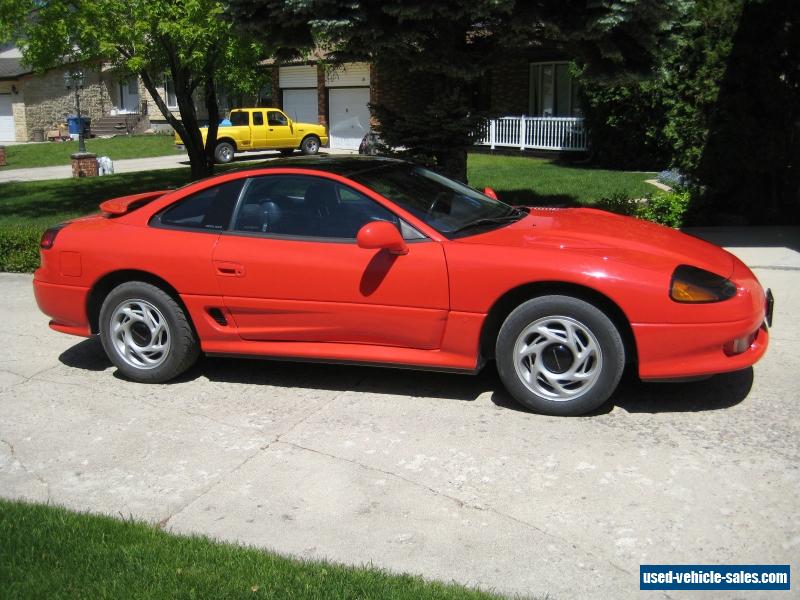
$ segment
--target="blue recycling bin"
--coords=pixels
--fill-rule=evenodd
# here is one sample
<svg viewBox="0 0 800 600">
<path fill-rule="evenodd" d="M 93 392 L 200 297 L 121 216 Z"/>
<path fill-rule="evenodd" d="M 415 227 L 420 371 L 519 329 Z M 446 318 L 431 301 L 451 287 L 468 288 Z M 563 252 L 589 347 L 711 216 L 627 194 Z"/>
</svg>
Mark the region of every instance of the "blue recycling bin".
<svg viewBox="0 0 800 600">
<path fill-rule="evenodd" d="M 90 119 L 86 117 L 68 116 L 67 118 L 68 130 L 70 134 L 78 135 L 81 131 L 81 121 L 83 122 L 84 134 L 88 131 L 90 124 Z"/>
</svg>

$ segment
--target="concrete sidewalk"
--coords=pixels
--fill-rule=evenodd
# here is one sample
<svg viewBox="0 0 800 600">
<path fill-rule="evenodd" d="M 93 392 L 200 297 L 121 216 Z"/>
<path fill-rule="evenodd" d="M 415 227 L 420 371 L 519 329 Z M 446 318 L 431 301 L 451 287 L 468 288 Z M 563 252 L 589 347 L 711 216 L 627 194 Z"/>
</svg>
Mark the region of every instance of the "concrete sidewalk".
<svg viewBox="0 0 800 600">
<path fill-rule="evenodd" d="M 714 600 L 720 592 L 639 592 L 639 564 L 797 564 L 800 541 L 797 499 L 800 495 L 800 420 L 797 415 L 800 325 L 800 228 L 718 229 L 691 230 L 692 234 L 728 244 L 775 293 L 776 307 L 769 351 L 756 367 L 694 383 L 646 384 L 627 379 L 608 405 L 586 417 L 548 417 L 520 411 L 504 391 L 492 366 L 476 377 L 374 368 L 207 358 L 173 384 L 143 385 L 119 379 L 98 343 L 52 332 L 32 299 L 31 276 L 0 273 L 0 496 L 61 504 L 77 510 L 144 519 L 175 533 L 197 533 L 302 557 L 373 566 L 535 598 Z M 725 597 L 768 599 L 798 596 L 795 581 L 790 594 L 750 590 Z"/>
<path fill-rule="evenodd" d="M 134 159 L 129 159 L 114 161 L 114 173 L 125 173 L 189 167 L 189 161 L 187 155 L 182 153 L 173 155 Z M 39 181 L 61 179 L 67 179 L 72 178 L 71 165 L 59 165 L 57 166 L 0 170 L 0 183 L 9 182 Z M 272 151 L 261 152 L 237 154 L 234 160 L 235 164 L 245 164 L 255 161 L 262 161 L 281 157 L 278 152 Z M 320 150 L 320 155 L 336 155 L 357 154 L 358 151 L 324 148 Z"/>
</svg>

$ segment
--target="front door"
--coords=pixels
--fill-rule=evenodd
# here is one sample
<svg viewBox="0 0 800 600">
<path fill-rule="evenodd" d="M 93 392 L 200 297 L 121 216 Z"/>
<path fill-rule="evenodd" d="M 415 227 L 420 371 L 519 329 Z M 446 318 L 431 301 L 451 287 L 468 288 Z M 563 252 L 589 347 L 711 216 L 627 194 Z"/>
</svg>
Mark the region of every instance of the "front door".
<svg viewBox="0 0 800 600">
<path fill-rule="evenodd" d="M 283 112 L 276 110 L 267 110 L 267 130 L 266 135 L 267 139 L 267 143 L 270 148 L 291 148 L 296 147 L 300 144 L 294 140 L 293 133 L 288 118 Z"/>
<path fill-rule="evenodd" d="M 119 83 L 119 95 L 120 101 L 119 112 L 124 114 L 131 113 L 139 113 L 139 103 L 138 82 L 136 77 L 131 77 Z"/>
<path fill-rule="evenodd" d="M 248 180 L 234 220 L 234 230 L 221 236 L 214 252 L 214 263 L 224 300 L 243 339 L 257 341 L 356 343 L 423 349 L 439 349 L 449 308 L 449 291 L 444 254 L 440 244 L 420 236 L 382 206 L 346 185 L 321 177 L 289 175 L 266 175 Z M 360 249 L 355 240 L 358 229 L 371 220 L 387 220 L 402 228 L 410 238 L 408 255 L 391 255 L 385 250 Z"/>
</svg>

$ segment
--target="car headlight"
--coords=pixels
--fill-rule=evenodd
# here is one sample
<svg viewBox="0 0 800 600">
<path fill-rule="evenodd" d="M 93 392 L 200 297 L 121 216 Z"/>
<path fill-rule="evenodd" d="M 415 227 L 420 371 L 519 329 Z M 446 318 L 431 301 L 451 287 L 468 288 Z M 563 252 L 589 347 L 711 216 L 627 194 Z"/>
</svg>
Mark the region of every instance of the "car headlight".
<svg viewBox="0 0 800 600">
<path fill-rule="evenodd" d="M 732 297 L 736 294 L 736 285 L 729 280 L 721 276 L 699 268 L 687 265 L 679 265 L 673 273 L 670 286 L 670 296 L 674 301 L 684 303 L 706 303 L 723 301 Z"/>
</svg>

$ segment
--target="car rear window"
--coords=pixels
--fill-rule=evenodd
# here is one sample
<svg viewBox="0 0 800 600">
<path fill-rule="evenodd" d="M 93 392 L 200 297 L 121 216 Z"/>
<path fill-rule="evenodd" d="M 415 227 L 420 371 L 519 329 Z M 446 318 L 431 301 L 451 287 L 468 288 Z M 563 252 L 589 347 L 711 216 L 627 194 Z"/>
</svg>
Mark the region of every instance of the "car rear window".
<svg viewBox="0 0 800 600">
<path fill-rule="evenodd" d="M 227 228 L 230 222 L 233 211 L 245 180 L 238 179 L 215 186 L 206 189 L 187 197 L 168 208 L 157 217 L 153 224 L 162 226 L 206 230 L 223 230 Z"/>
<path fill-rule="evenodd" d="M 240 111 L 238 112 L 232 112 L 229 119 L 233 126 L 245 126 L 249 125 L 249 112 Z"/>
</svg>

